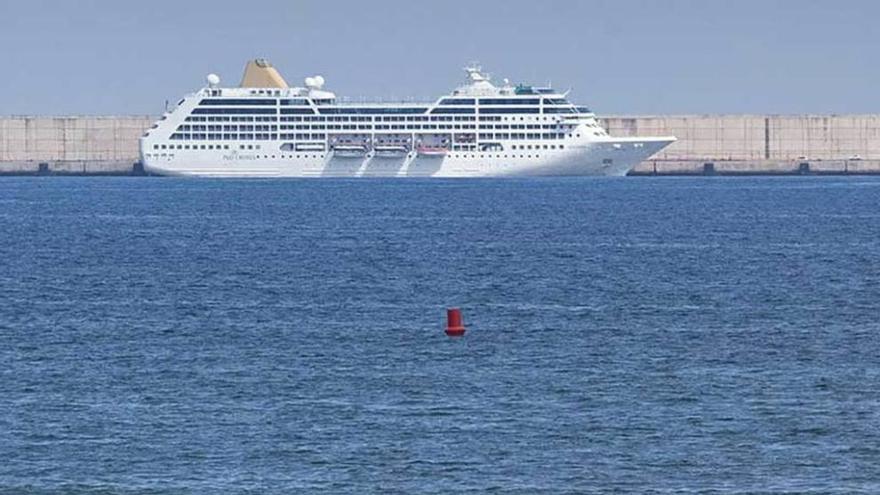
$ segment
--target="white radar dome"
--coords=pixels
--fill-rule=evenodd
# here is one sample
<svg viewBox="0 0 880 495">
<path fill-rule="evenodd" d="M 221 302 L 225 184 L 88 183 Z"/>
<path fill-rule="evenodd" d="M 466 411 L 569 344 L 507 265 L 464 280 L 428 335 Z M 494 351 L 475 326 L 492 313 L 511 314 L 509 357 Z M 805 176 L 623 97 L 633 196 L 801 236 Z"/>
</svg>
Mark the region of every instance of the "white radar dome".
<svg viewBox="0 0 880 495">
<path fill-rule="evenodd" d="M 207 75 L 206 78 L 207 83 L 211 86 L 215 86 L 219 85 L 220 81 L 220 77 L 217 75 L 212 73 Z"/>
<path fill-rule="evenodd" d="M 304 82 L 307 88 L 312 89 L 320 89 L 323 85 L 325 81 L 323 77 L 319 75 L 311 77 L 306 77 Z"/>
</svg>

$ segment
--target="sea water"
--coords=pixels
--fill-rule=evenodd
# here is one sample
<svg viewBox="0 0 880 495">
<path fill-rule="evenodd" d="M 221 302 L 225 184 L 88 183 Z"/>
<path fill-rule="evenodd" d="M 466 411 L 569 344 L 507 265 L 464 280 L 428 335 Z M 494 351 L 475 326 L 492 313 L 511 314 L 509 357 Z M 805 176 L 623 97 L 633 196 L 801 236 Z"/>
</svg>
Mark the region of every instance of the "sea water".
<svg viewBox="0 0 880 495">
<path fill-rule="evenodd" d="M 482 180 L 361 180 L 225 181 L 158 178 L 0 178 L 0 493 L 74 494 L 280 493 L 751 493 L 755 492 L 878 493 L 880 483 L 880 178 L 659 178 Z M 468 334 L 456 340 L 443 335 L 446 307 L 462 307 Z"/>
</svg>

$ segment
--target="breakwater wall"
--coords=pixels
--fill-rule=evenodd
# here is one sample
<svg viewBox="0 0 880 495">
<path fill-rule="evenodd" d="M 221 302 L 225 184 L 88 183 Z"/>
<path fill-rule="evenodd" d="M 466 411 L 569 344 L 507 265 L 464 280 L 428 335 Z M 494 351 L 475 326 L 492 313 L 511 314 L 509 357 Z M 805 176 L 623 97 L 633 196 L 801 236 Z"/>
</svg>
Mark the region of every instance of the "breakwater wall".
<svg viewBox="0 0 880 495">
<path fill-rule="evenodd" d="M 151 116 L 81 116 L 47 117 L 12 116 L 0 118 L 0 174 L 39 174 L 130 175 L 138 172 L 138 139 L 158 118 Z"/>
<path fill-rule="evenodd" d="M 613 116 L 602 118 L 602 124 L 615 136 L 675 135 L 679 141 L 632 170 L 631 175 L 744 174 L 880 174 L 880 115 L 812 115 L 790 116 L 760 115 L 670 115 L 666 116 Z M 128 175 L 141 173 L 138 162 L 138 139 L 157 119 L 152 116 L 78 116 L 56 117 L 0 116 L 0 174 L 39 174 Z"/>
<path fill-rule="evenodd" d="M 670 116 L 615 116 L 604 118 L 602 122 L 612 136 L 630 136 L 673 135 L 679 140 L 634 169 L 630 175 L 649 174 L 667 175 L 682 174 L 845 174 L 880 173 L 880 115 L 799 115 L 795 116 L 747 115 L 674 115 Z"/>
</svg>

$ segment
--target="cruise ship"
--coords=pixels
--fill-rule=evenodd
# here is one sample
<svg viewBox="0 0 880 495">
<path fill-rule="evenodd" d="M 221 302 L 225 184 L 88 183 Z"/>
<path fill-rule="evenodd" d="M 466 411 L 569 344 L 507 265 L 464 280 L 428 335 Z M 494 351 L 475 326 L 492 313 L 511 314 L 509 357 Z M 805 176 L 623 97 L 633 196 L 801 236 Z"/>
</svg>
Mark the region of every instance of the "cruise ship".
<svg viewBox="0 0 880 495">
<path fill-rule="evenodd" d="M 340 101 L 334 93 L 326 89 L 323 76 L 305 77 L 304 87 L 291 87 L 267 60 L 248 61 L 240 87 L 221 87 L 219 76 L 208 74 L 205 87 L 177 102 L 140 140 L 141 161 L 147 173 L 162 175 L 219 177 L 473 177 L 621 175 L 674 141 L 675 137 L 611 137 L 590 109 L 570 103 L 567 92 L 532 85 L 495 84 L 476 64 L 466 68 L 467 80 L 451 93 L 428 103 L 355 103 Z"/>
</svg>

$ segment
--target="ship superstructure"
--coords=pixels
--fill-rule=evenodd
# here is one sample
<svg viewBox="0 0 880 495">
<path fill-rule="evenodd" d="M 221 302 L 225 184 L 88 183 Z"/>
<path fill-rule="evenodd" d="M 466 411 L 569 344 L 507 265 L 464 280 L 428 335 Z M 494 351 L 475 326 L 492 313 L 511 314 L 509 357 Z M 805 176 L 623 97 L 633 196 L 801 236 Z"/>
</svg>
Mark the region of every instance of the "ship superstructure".
<svg viewBox="0 0 880 495">
<path fill-rule="evenodd" d="M 267 60 L 249 61 L 240 87 L 222 89 L 218 76 L 208 75 L 207 86 L 177 102 L 141 139 L 141 157 L 145 170 L 154 174 L 231 177 L 337 177 L 382 176 L 447 177 L 625 175 L 630 169 L 674 141 L 674 137 L 615 138 L 608 135 L 590 109 L 570 103 L 566 95 L 548 87 L 504 84 L 497 87 L 477 65 L 466 67 L 467 81 L 453 92 L 430 103 L 339 103 L 335 94 L 325 89 L 323 76 L 306 77 L 304 87 L 290 87 Z"/>
</svg>

